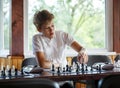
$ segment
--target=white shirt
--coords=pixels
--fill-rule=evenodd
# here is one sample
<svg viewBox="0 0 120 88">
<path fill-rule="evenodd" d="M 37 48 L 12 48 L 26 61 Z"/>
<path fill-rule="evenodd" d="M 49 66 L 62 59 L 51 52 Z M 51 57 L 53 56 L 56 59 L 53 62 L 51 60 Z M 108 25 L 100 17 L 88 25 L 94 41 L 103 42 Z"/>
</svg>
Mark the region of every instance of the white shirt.
<svg viewBox="0 0 120 88">
<path fill-rule="evenodd" d="M 42 33 L 37 34 L 33 36 L 33 53 L 37 52 L 41 51 L 39 52 L 44 52 L 46 59 L 50 61 L 53 61 L 53 63 L 58 63 L 63 66 L 66 66 L 67 62 L 66 59 L 65 52 L 64 52 L 66 48 L 66 45 L 70 46 L 74 40 L 72 36 L 67 33 L 60 31 L 55 31 L 55 36 L 51 39 L 48 38 L 43 35 L 42 34 Z"/>
</svg>

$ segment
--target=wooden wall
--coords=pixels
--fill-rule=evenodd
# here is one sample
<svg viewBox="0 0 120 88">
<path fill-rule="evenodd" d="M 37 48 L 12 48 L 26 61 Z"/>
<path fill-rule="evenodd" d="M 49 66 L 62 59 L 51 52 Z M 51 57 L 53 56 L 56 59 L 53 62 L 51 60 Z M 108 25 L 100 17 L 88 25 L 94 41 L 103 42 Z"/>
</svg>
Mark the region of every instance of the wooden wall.
<svg viewBox="0 0 120 88">
<path fill-rule="evenodd" d="M 10 46 L 10 55 L 19 55 L 17 56 L 21 55 L 24 55 L 24 39 L 23 41 L 24 37 L 24 28 L 23 23 L 24 25 L 23 18 L 24 20 L 23 11 L 23 1 L 25 0 L 11 0 L 12 2 L 12 29 L 10 33 L 11 36 L 10 39 L 11 37 L 10 41 L 11 39 Z"/>
<path fill-rule="evenodd" d="M 0 57 L 0 66 L 6 67 L 8 64 L 10 67 L 10 68 L 14 65 L 16 69 L 21 70 L 21 65 L 24 58 L 24 56 L 13 56 L 9 55 L 6 57 Z"/>
<path fill-rule="evenodd" d="M 113 0 L 113 50 L 117 52 L 118 53 L 120 53 L 120 0 Z"/>
</svg>

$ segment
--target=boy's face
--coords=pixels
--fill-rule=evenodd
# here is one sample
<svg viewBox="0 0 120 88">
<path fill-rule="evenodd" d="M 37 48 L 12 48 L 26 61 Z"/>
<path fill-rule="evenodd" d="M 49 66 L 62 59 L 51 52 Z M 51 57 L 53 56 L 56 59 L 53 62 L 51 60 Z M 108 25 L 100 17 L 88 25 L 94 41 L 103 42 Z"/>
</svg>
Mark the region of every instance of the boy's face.
<svg viewBox="0 0 120 88">
<path fill-rule="evenodd" d="M 42 24 L 41 31 L 43 34 L 45 36 L 50 39 L 52 39 L 54 36 L 54 31 L 55 33 L 53 21 L 48 21 L 50 22 L 46 22 L 48 23 L 43 25 Z"/>
</svg>

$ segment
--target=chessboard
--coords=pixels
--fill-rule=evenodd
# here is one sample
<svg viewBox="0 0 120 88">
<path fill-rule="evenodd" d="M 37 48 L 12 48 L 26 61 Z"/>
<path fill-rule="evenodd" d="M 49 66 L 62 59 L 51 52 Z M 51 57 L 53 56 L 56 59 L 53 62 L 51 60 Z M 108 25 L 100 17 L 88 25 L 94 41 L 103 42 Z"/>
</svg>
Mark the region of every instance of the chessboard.
<svg viewBox="0 0 120 88">
<path fill-rule="evenodd" d="M 79 74 L 83 74 L 96 73 L 102 73 L 106 71 L 104 70 L 103 70 L 101 65 L 95 67 L 91 66 L 87 66 L 87 64 L 79 64 L 77 63 L 73 65 L 72 66 L 66 65 L 66 67 L 59 67 L 55 68 L 53 64 L 52 67 L 49 71 L 50 73 L 59 74 L 72 74 L 76 73 Z"/>
<path fill-rule="evenodd" d="M 111 64 L 103 64 L 105 65 L 101 64 L 100 64 L 96 66 L 91 65 L 93 66 L 87 66 L 87 64 L 82 64 L 76 63 L 71 66 L 67 65 L 65 66 L 67 67 L 59 67 L 55 68 L 53 64 L 51 68 L 49 71 L 50 73 L 59 74 L 77 74 L 75 73 L 80 74 L 89 74 L 94 73 L 92 74 L 100 73 L 104 73 L 109 71 L 113 71 L 111 70 L 115 67 Z"/>
<path fill-rule="evenodd" d="M 22 78 L 20 77 L 27 78 L 35 76 L 34 75 L 27 72 L 23 72 L 23 70 L 19 71 L 19 70 L 15 68 L 13 69 L 14 68 L 9 68 L 9 70 L 6 66 L 6 69 L 4 66 L 2 70 L 0 70 L 0 79 L 7 79 L 18 78 Z"/>
</svg>

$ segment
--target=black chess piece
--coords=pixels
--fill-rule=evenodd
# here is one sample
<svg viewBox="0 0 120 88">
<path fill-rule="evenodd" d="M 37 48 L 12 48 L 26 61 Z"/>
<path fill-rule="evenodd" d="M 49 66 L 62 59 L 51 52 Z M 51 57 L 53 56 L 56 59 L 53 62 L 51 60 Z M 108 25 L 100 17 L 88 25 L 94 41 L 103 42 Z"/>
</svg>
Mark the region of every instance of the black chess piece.
<svg viewBox="0 0 120 88">
<path fill-rule="evenodd" d="M 78 73 L 79 72 L 79 68 L 76 68 L 76 72 Z"/>
<path fill-rule="evenodd" d="M 70 71 L 69 70 L 69 66 L 67 64 L 66 66 L 66 72 Z"/>
<path fill-rule="evenodd" d="M 84 63 L 82 63 L 81 66 L 81 71 L 84 72 Z"/>
<path fill-rule="evenodd" d="M 8 72 L 8 75 L 11 76 L 11 67 Z"/>
<path fill-rule="evenodd" d="M 65 72 L 65 67 L 63 67 L 63 72 Z"/>
<path fill-rule="evenodd" d="M 18 74 L 18 70 L 19 69 L 15 68 L 15 76 L 19 75 Z"/>
<path fill-rule="evenodd" d="M 76 69 L 77 74 L 78 73 L 80 69 L 79 65 L 80 64 L 76 63 L 77 68 Z"/>
<path fill-rule="evenodd" d="M 86 67 L 85 71 L 87 72 L 88 70 L 88 66 L 86 64 L 85 69 Z"/>
<path fill-rule="evenodd" d="M 21 75 L 24 75 L 23 68 L 21 70 Z"/>
<path fill-rule="evenodd" d="M 98 69 L 100 73 L 102 68 L 101 67 L 101 63 L 98 68 Z"/>
<path fill-rule="evenodd" d="M 69 72 L 73 71 L 72 70 L 72 66 L 69 66 Z"/>
<path fill-rule="evenodd" d="M 97 72 L 99 70 L 99 66 L 96 66 Z"/>
<path fill-rule="evenodd" d="M 52 66 L 52 71 L 55 71 L 55 67 L 53 63 Z"/>
<path fill-rule="evenodd" d="M 60 67 L 57 68 L 57 73 L 60 73 Z"/>
<path fill-rule="evenodd" d="M 90 70 L 93 71 L 93 67 L 92 65 Z"/>
<path fill-rule="evenodd" d="M 2 76 L 5 76 L 5 67 L 3 67 Z"/>
</svg>

